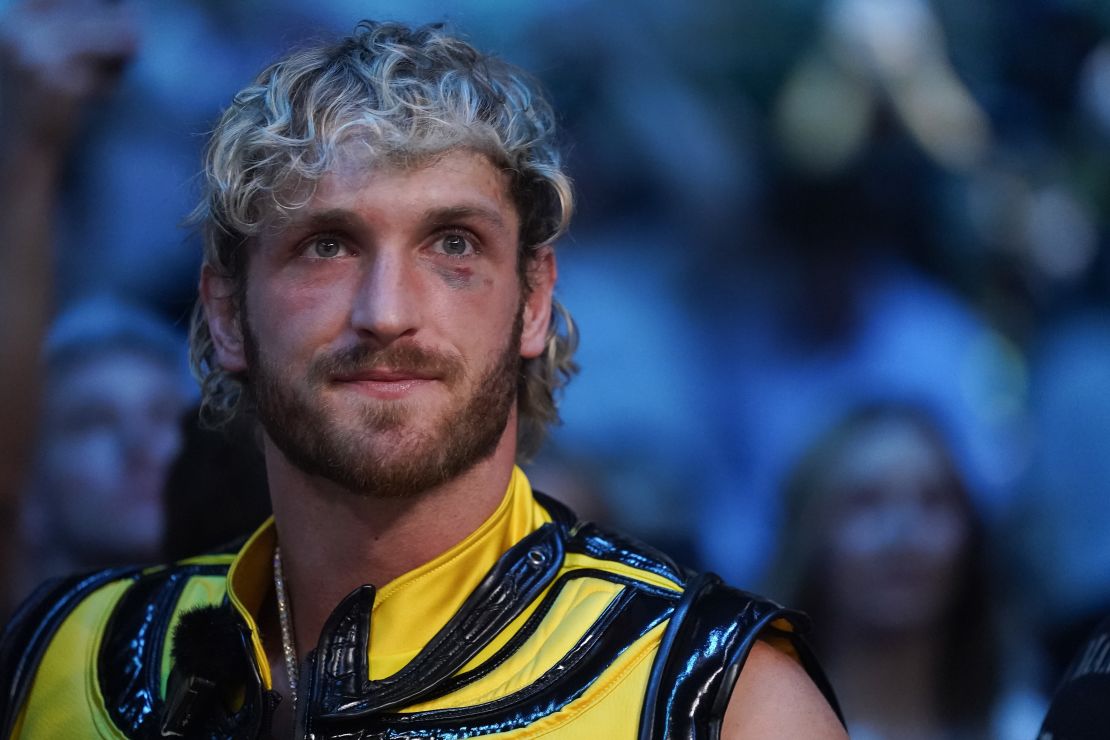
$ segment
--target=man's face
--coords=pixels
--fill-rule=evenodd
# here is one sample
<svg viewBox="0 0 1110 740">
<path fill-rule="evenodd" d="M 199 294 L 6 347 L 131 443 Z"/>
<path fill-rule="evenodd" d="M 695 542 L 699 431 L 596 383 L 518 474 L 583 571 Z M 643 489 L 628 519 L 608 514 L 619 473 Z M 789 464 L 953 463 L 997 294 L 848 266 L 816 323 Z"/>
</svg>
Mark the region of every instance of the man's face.
<svg viewBox="0 0 1110 740">
<path fill-rule="evenodd" d="M 410 170 L 370 167 L 355 158 L 346 159 L 321 181 L 311 201 L 288 221 L 269 229 L 250 246 L 243 320 L 243 359 L 260 418 L 270 440 L 296 467 L 353 491 L 384 496 L 412 495 L 451 479 L 494 451 L 503 434 L 515 432 L 515 397 L 521 357 L 537 355 L 535 301 L 551 300 L 549 284 L 539 295 L 524 295 L 517 268 L 519 218 L 509 195 L 507 176 L 481 154 L 457 149 Z"/>
</svg>

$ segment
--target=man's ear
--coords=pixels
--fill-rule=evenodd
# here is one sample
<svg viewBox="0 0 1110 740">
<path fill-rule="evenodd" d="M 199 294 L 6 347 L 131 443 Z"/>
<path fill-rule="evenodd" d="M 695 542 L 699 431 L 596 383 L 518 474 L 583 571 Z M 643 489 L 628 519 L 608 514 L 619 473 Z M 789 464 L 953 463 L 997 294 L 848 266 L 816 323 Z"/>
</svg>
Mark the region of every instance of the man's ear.
<svg viewBox="0 0 1110 740">
<path fill-rule="evenodd" d="M 234 292 L 234 287 L 231 280 L 218 274 L 212 267 L 206 264 L 202 268 L 199 290 L 215 351 L 217 363 L 228 372 L 241 372 L 247 369 L 246 353 L 244 348 L 243 333 Z"/>
<path fill-rule="evenodd" d="M 538 357 L 545 349 L 547 334 L 551 318 L 553 293 L 557 277 L 557 265 L 553 249 L 549 246 L 542 248 L 534 255 L 529 258 L 530 263 L 527 269 L 527 278 L 530 290 L 525 300 L 520 355 L 527 359 Z"/>
</svg>

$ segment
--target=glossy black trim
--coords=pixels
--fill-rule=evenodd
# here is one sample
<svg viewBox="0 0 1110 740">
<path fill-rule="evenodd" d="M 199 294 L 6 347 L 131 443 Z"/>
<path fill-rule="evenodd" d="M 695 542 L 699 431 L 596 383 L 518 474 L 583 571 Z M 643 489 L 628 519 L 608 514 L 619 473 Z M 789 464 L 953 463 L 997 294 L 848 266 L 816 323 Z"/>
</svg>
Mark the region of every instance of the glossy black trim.
<svg viewBox="0 0 1110 740">
<path fill-rule="evenodd" d="M 489 674 L 514 655 L 533 634 L 546 617 L 561 592 L 569 582 L 587 577 L 618 584 L 625 588 L 644 592 L 676 603 L 680 596 L 675 592 L 658 588 L 633 579 L 596 569 L 576 569 L 559 577 L 537 607 L 517 632 L 497 651 L 487 660 L 469 671 L 457 674 L 441 686 L 439 690 L 428 696 L 424 697 L 425 701 L 451 693 Z"/>
<path fill-rule="evenodd" d="M 593 523 L 581 523 L 573 531 L 567 545 L 568 552 L 582 553 L 597 559 L 617 562 L 661 576 L 681 586 L 688 580 L 689 575 L 669 557 L 650 546 L 635 539 L 609 530 Z"/>
<path fill-rule="evenodd" d="M 381 713 L 335 714 L 319 720 L 312 728 L 313 740 L 337 740 L 344 738 L 465 738 L 503 732 L 527 726 L 561 709 L 584 693 L 589 687 L 622 653 L 670 615 L 674 600 L 655 593 L 629 588 L 621 592 L 586 633 L 568 653 L 533 683 L 517 692 L 482 705 L 409 713 Z"/>
<path fill-rule="evenodd" d="M 224 576 L 227 571 L 227 565 L 189 565 L 156 570 L 139 577 L 117 602 L 105 627 L 97 659 L 99 687 L 113 724 L 128 736 L 134 738 L 158 738 L 163 704 L 161 693 L 161 669 L 167 630 L 185 584 L 194 576 Z"/>
<path fill-rule="evenodd" d="M 694 580 L 687 588 L 682 598 L 675 608 L 667 628 L 662 637 L 645 694 L 643 707 L 641 713 L 639 740 L 657 740 L 655 733 L 656 717 L 661 711 L 660 700 L 668 656 L 673 652 L 674 647 L 691 606 L 701 592 L 713 583 L 712 577 L 707 574 Z"/>
<path fill-rule="evenodd" d="M 802 663 L 839 715 L 838 706 L 829 686 L 801 636 L 808 628 L 808 620 L 804 615 L 752 594 L 725 586 L 715 574 L 704 574 L 691 583 L 667 628 L 652 672 L 641 715 L 640 740 L 665 740 L 671 738 L 719 738 L 721 723 L 736 681 L 755 640 L 770 630 L 790 640 L 802 658 Z M 792 628 L 790 632 L 779 631 L 771 625 L 778 620 L 785 620 Z"/>
<path fill-rule="evenodd" d="M 16 719 L 26 698 L 39 664 L 56 631 L 65 619 L 82 600 L 94 591 L 112 581 L 137 577 L 139 568 L 119 568 L 48 581 L 38 587 L 9 620 L 0 639 L 0 695 L 5 699 L 0 711 L 0 731 L 3 737 L 10 737 Z"/>
<path fill-rule="evenodd" d="M 555 524 L 559 526 L 565 531 L 570 531 L 580 521 L 577 516 L 570 508 L 560 501 L 544 493 L 533 490 L 533 497 L 548 513 L 552 518 Z"/>
<path fill-rule="evenodd" d="M 338 621 L 324 628 L 314 661 L 317 666 L 312 702 L 322 716 L 342 713 L 349 716 L 373 713 L 421 701 L 449 679 L 530 604 L 555 577 L 563 563 L 563 543 L 556 526 L 546 524 L 520 541 L 506 552 L 467 598 L 459 610 L 412 661 L 394 675 L 380 680 L 369 681 L 365 644 L 352 652 L 348 626 L 356 616 L 351 612 L 359 606 L 358 600 L 346 602 L 334 613 Z M 361 621 L 368 633 L 370 615 L 368 609 Z M 312 719 L 307 719 L 306 730 L 312 731 Z"/>
<path fill-rule="evenodd" d="M 373 585 L 364 585 L 351 592 L 328 617 L 323 628 L 318 646 L 311 651 L 300 667 L 299 705 L 297 709 L 295 738 L 317 738 L 314 728 L 320 708 L 336 702 L 349 701 L 352 695 L 370 683 L 368 676 L 368 646 L 372 609 L 376 591 Z"/>
<path fill-rule="evenodd" d="M 585 554 L 598 559 L 617 562 L 664 577 L 680 585 L 685 583 L 690 574 L 676 563 L 666 554 L 643 542 L 591 522 L 582 521 L 564 504 L 540 492 L 534 492 L 534 496 L 564 531 L 567 552 Z"/>
</svg>

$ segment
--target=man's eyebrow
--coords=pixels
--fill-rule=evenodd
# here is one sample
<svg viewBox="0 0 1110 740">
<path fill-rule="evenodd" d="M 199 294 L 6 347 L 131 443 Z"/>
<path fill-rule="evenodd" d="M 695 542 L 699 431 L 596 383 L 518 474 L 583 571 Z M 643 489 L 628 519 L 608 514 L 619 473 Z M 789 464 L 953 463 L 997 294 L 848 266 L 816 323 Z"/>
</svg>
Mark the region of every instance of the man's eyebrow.
<svg viewBox="0 0 1110 740">
<path fill-rule="evenodd" d="M 463 204 L 459 205 L 430 208 L 423 213 L 424 223 L 440 226 L 448 225 L 458 221 L 475 220 L 484 221 L 496 228 L 503 229 L 507 227 L 505 219 L 498 210 L 477 204 Z M 293 225 L 308 230 L 343 229 L 356 230 L 363 222 L 357 213 L 345 208 L 331 208 L 294 217 Z"/>
<path fill-rule="evenodd" d="M 458 205 L 429 209 L 423 216 L 428 223 L 439 224 L 448 224 L 453 221 L 473 219 L 483 220 L 498 228 L 505 228 L 505 221 L 501 214 L 496 210 L 477 205 Z"/>
<path fill-rule="evenodd" d="M 356 214 L 344 208 L 333 208 L 311 213 L 296 221 L 308 228 L 320 228 L 353 227 L 357 225 L 359 220 Z"/>
</svg>

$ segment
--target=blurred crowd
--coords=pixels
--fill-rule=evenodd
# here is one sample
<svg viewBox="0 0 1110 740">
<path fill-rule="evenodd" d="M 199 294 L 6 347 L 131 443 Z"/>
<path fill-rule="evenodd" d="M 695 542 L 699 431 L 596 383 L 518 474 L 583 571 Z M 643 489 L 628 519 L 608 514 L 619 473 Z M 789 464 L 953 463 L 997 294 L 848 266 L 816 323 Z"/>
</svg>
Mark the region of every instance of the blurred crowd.
<svg viewBox="0 0 1110 740">
<path fill-rule="evenodd" d="M 538 3 L 409 1 L 374 3 L 372 13 L 414 22 L 443 21 L 541 77 L 560 112 L 582 209 L 560 251 L 560 298 L 581 326 L 580 372 L 562 403 L 563 425 L 528 471 L 537 487 L 727 579 L 805 609 L 856 738 L 1033 737 L 1056 679 L 1088 631 L 1110 608 L 1110 366 L 1110 7 L 1099 0 L 753 0 L 744 3 L 610 0 Z M 9 611 L 41 578 L 84 568 L 191 555 L 249 530 L 267 514 L 264 471 L 250 428 L 221 435 L 198 428 L 183 339 L 200 263 L 199 241 L 186 227 L 205 132 L 234 92 L 275 55 L 307 34 L 349 30 L 367 10 L 365 3 L 240 0 L 0 1 L 7 75 L 0 102 L 5 169 L 0 278 L 4 432 L 0 481 L 10 568 L 1 584 Z M 18 127 L 33 90 L 11 52 L 62 9 L 85 18 L 109 14 L 116 45 L 90 49 L 104 78 L 76 93 L 53 86 L 54 149 L 64 153 L 49 184 L 49 224 L 16 224 L 37 179 Z"/>
</svg>

